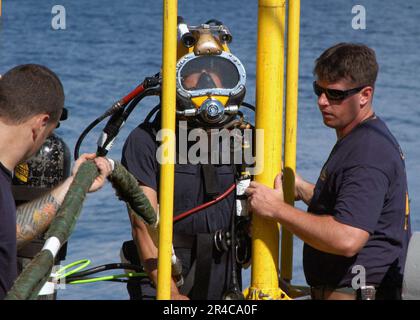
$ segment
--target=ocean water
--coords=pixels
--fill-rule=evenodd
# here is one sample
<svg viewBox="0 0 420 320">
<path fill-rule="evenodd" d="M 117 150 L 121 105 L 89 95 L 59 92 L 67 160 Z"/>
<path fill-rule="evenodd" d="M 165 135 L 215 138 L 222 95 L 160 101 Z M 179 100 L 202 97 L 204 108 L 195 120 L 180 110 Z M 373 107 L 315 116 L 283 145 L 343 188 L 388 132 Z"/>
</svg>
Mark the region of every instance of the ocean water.
<svg viewBox="0 0 420 320">
<path fill-rule="evenodd" d="M 3 0 L 3 16 L 0 21 L 0 75 L 17 64 L 34 63 L 46 65 L 57 73 L 63 82 L 70 116 L 57 131 L 72 150 L 78 137 L 84 128 L 114 102 L 127 93 L 145 78 L 158 72 L 161 64 L 162 33 L 162 1 L 150 0 L 125 0 L 119 1 L 101 0 L 79 1 L 61 0 Z M 380 70 L 374 102 L 375 110 L 386 122 L 400 143 L 405 153 L 411 202 L 411 215 L 413 230 L 420 230 L 420 146 L 418 142 L 420 117 L 420 30 L 418 26 L 420 11 L 418 0 L 397 1 L 385 0 L 323 0 L 319 1 L 301 0 L 301 38 L 300 49 L 297 169 L 302 176 L 314 182 L 336 139 L 334 131 L 323 126 L 312 90 L 312 70 L 314 61 L 324 49 L 338 42 L 361 42 L 375 48 L 380 66 Z M 107 186 L 99 192 L 89 195 L 75 230 L 70 240 L 66 263 L 87 258 L 95 265 L 119 261 L 119 252 L 122 242 L 132 237 L 124 204 L 117 200 L 111 187 Z M 233 33 L 232 52 L 240 58 L 248 72 L 246 102 L 255 103 L 255 82 L 257 18 L 258 2 L 234 0 L 228 1 L 193 1 L 179 0 L 179 13 L 191 24 L 199 24 L 213 18 L 223 21 Z M 119 283 L 102 283 L 68 286 L 58 294 L 58 299 L 128 299 L 124 284 Z M 158 101 L 150 97 L 138 106 L 119 135 L 109 156 L 119 160 L 123 143 L 129 133 Z M 296 238 L 294 245 L 294 284 L 305 284 L 302 266 L 302 242 Z M 53 5 L 63 5 L 66 10 L 66 30 L 54 30 L 51 26 Z M 352 7 L 358 3 L 366 8 L 366 29 L 356 30 L 352 29 Z M 96 143 L 102 124 L 85 139 L 81 152 L 96 152 Z M 248 269 L 244 274 L 244 286 L 249 286 L 250 278 Z M 296 206 L 305 209 L 300 203 Z"/>
</svg>

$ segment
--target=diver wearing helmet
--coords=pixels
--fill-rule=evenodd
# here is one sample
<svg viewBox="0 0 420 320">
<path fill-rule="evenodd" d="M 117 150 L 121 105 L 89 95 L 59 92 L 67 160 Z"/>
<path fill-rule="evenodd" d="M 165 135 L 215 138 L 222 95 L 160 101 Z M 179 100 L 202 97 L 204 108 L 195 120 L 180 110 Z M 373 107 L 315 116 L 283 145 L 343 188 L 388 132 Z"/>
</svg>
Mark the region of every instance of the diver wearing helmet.
<svg viewBox="0 0 420 320">
<path fill-rule="evenodd" d="M 240 295 L 241 285 L 241 265 L 233 258 L 233 254 L 229 247 L 230 242 L 225 240 L 231 229 L 235 212 L 235 192 L 225 192 L 235 185 L 237 169 L 234 163 L 197 163 L 188 158 L 187 154 L 191 144 L 181 140 L 178 133 L 177 138 L 177 160 L 175 164 L 173 245 L 176 257 L 180 260 L 181 266 L 175 276 L 173 266 L 172 299 L 192 299 L 211 300 L 224 298 L 234 283 L 236 292 Z M 245 70 L 238 58 L 229 52 L 226 39 L 219 35 L 228 29 L 220 23 L 212 22 L 187 29 L 186 24 L 181 21 L 180 26 L 181 31 L 178 49 L 177 76 L 177 122 L 178 132 L 183 128 L 189 132 L 195 129 L 200 129 L 209 134 L 211 129 L 231 129 L 237 122 L 238 111 L 245 94 Z M 121 162 L 136 178 L 154 208 L 158 210 L 159 174 L 160 165 L 156 156 L 159 145 L 156 138 L 160 125 L 160 113 L 151 121 L 146 121 L 133 130 L 125 142 Z M 126 242 L 123 247 L 124 256 L 132 262 L 141 262 L 150 279 L 133 280 L 127 285 L 131 299 L 153 299 L 156 294 L 158 249 L 156 243 L 156 234 L 131 213 L 133 242 Z M 187 31 L 189 36 L 189 41 L 182 40 Z M 183 150 L 178 145 L 188 143 L 187 148 Z M 202 205 L 212 201 L 216 202 L 208 207 Z M 192 211 L 196 213 L 186 214 Z"/>
</svg>

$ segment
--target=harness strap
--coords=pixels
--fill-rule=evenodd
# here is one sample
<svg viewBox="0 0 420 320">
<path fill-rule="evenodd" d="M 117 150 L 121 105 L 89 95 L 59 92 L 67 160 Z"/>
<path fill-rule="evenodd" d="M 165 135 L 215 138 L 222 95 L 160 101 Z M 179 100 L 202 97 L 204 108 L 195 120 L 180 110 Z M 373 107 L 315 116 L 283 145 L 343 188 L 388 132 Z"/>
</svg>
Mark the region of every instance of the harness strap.
<svg viewBox="0 0 420 320">
<path fill-rule="evenodd" d="M 51 191 L 51 188 L 41 187 L 37 187 L 22 185 L 13 185 L 12 187 L 12 191 L 15 201 L 30 201 L 42 196 L 46 194 Z"/>
<path fill-rule="evenodd" d="M 187 275 L 184 279 L 184 283 L 179 290 L 181 294 L 186 295 L 188 295 L 194 285 L 195 274 L 196 268 L 196 260 L 195 259 Z"/>
<path fill-rule="evenodd" d="M 194 288 L 192 294 L 192 300 L 207 300 L 212 261 L 213 251 L 214 246 L 213 239 L 213 235 L 206 233 L 197 234 L 196 257 L 196 268 L 200 272 L 195 272 L 194 283 Z"/>
<path fill-rule="evenodd" d="M 35 255 L 39 253 L 43 247 L 45 242 L 45 240 L 37 239 L 35 239 L 22 248 L 18 250 L 18 257 L 31 259 L 35 257 Z"/>
<path fill-rule="evenodd" d="M 209 198 L 214 199 L 221 193 L 220 191 L 218 175 L 217 174 L 215 168 L 212 164 L 202 164 L 201 167 L 204 180 L 205 193 Z"/>
</svg>

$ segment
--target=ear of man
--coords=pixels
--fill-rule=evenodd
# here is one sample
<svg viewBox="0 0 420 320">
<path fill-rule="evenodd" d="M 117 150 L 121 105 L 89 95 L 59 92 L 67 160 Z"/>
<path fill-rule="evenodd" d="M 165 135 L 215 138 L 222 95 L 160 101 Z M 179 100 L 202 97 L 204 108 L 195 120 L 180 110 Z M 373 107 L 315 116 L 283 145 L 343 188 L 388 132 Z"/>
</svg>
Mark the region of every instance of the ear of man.
<svg viewBox="0 0 420 320">
<path fill-rule="evenodd" d="M 32 137 L 33 141 L 36 141 L 38 137 L 44 133 L 48 128 L 49 127 L 50 117 L 49 115 L 44 113 L 45 114 L 40 114 L 33 117 L 29 120 L 32 132 Z"/>
<path fill-rule="evenodd" d="M 370 86 L 366 86 L 360 93 L 360 104 L 364 107 L 372 100 L 373 90 L 374 89 Z"/>
</svg>

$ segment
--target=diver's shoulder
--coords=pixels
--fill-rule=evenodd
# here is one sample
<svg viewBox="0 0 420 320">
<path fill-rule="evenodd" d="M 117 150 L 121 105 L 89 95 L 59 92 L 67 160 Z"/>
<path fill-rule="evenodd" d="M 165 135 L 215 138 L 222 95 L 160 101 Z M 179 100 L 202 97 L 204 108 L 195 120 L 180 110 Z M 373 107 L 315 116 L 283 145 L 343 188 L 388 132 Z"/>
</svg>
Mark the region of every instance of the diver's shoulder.
<svg viewBox="0 0 420 320">
<path fill-rule="evenodd" d="M 127 141 L 137 141 L 135 142 L 144 144 L 147 143 L 151 143 L 155 144 L 156 142 L 156 137 L 158 129 L 153 123 L 147 122 L 143 122 L 131 131 L 127 138 Z"/>
</svg>

